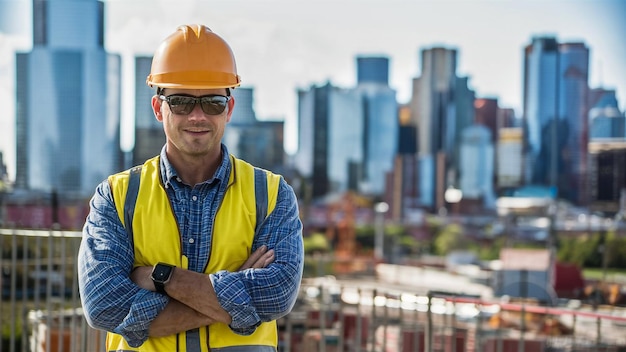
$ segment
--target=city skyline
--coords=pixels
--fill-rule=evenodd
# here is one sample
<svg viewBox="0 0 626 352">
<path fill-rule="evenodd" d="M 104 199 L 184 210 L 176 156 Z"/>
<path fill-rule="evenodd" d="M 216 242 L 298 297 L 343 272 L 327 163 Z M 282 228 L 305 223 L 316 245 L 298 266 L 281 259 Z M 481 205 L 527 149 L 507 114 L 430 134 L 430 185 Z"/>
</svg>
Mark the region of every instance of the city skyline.
<svg viewBox="0 0 626 352">
<path fill-rule="evenodd" d="M 160 40 L 178 24 L 188 22 L 205 22 L 232 44 L 244 86 L 255 88 L 255 110 L 260 119 L 284 118 L 286 126 L 286 149 L 291 155 L 294 151 L 293 139 L 297 110 L 296 90 L 330 81 L 333 85 L 351 87 L 356 83 L 356 57 L 360 55 L 383 55 L 390 58 L 390 86 L 398 92 L 398 103 L 407 103 L 411 93 L 411 81 L 420 74 L 419 52 L 423 49 L 440 46 L 457 49 L 459 54 L 457 75 L 470 77 L 470 87 L 476 91 L 477 97 L 496 97 L 502 107 L 511 107 L 521 116 L 523 48 L 536 36 L 547 35 L 554 36 L 561 42 L 581 41 L 591 49 L 589 86 L 616 89 L 621 110 L 626 105 L 626 43 L 620 37 L 626 30 L 626 3 L 618 0 L 589 1 L 585 0 L 537 1 L 418 1 L 409 4 L 398 1 L 374 1 L 360 2 L 349 0 L 335 2 L 275 1 L 250 2 L 241 0 L 226 3 L 189 1 L 177 2 L 174 8 L 171 1 L 105 1 L 106 27 L 105 45 L 108 51 L 122 54 L 124 80 L 132 80 L 131 67 L 135 55 L 150 55 Z M 30 50 L 31 41 L 30 29 L 31 21 L 24 21 L 29 15 L 29 0 L 0 1 L 0 37 L 0 93 L 4 96 L 14 97 L 14 73 L 15 51 Z M 0 151 L 4 152 L 10 176 L 14 176 L 15 112 L 14 98 L 7 102 L 8 108 L 0 118 Z M 131 93 L 124 87 L 121 118 L 127 122 L 133 113 Z M 148 7 L 154 12 L 146 17 Z"/>
</svg>

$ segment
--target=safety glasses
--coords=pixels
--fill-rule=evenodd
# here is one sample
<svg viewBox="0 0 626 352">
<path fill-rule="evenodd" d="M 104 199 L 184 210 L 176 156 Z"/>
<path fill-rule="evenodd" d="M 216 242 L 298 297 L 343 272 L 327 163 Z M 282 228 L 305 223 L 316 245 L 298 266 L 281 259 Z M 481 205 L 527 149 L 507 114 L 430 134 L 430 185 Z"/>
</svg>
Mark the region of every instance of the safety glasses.
<svg viewBox="0 0 626 352">
<path fill-rule="evenodd" d="M 224 111 L 231 97 L 230 96 L 216 95 L 208 95 L 197 97 L 188 95 L 176 94 L 166 96 L 160 95 L 159 99 L 166 101 L 174 114 L 181 115 L 187 115 L 191 113 L 195 107 L 195 105 L 199 103 L 204 113 L 208 115 L 219 115 Z"/>
</svg>

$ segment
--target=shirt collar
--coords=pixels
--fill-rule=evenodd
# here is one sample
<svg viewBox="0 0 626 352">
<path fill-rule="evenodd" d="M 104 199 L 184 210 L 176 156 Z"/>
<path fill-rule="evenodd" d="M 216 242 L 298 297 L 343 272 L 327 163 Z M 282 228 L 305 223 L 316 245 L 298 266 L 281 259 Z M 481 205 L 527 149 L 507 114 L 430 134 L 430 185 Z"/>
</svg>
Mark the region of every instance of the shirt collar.
<svg viewBox="0 0 626 352">
<path fill-rule="evenodd" d="M 169 161 L 167 157 L 166 148 L 168 146 L 163 146 L 160 155 L 160 167 L 161 179 L 166 188 L 171 187 L 172 182 L 177 182 L 182 184 L 182 182 L 178 176 L 178 172 Z M 203 182 L 204 183 L 212 183 L 216 181 L 227 181 L 230 173 L 231 166 L 229 153 L 227 148 L 222 142 L 221 146 L 222 154 L 222 160 L 213 177 Z"/>
</svg>

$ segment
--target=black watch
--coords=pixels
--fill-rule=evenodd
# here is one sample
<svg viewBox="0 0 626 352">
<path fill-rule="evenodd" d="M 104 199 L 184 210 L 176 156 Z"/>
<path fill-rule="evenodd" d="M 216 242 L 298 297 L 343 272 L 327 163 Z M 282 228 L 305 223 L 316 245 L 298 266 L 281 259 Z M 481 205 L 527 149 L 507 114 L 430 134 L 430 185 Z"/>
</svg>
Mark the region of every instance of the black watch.
<svg viewBox="0 0 626 352">
<path fill-rule="evenodd" d="M 162 294 L 166 294 L 165 289 L 165 284 L 170 280 L 173 270 L 175 266 L 168 264 L 159 262 L 159 263 L 155 265 L 151 274 L 151 278 L 153 282 L 157 292 Z"/>
</svg>

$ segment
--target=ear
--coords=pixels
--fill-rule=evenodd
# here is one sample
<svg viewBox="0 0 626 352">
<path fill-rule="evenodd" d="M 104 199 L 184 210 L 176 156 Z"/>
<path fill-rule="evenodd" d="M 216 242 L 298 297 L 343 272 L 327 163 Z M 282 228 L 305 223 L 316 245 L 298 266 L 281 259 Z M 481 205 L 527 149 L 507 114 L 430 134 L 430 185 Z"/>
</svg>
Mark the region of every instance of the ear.
<svg viewBox="0 0 626 352">
<path fill-rule="evenodd" d="M 161 122 L 163 121 L 163 116 L 161 111 L 162 107 L 162 100 L 156 95 L 155 94 L 152 98 L 151 103 L 154 114 L 157 120 Z"/>
<path fill-rule="evenodd" d="M 230 122 L 232 115 L 233 110 L 235 105 L 235 100 L 234 96 L 231 96 L 231 98 L 228 102 L 228 108 L 226 121 L 227 123 Z"/>
</svg>

